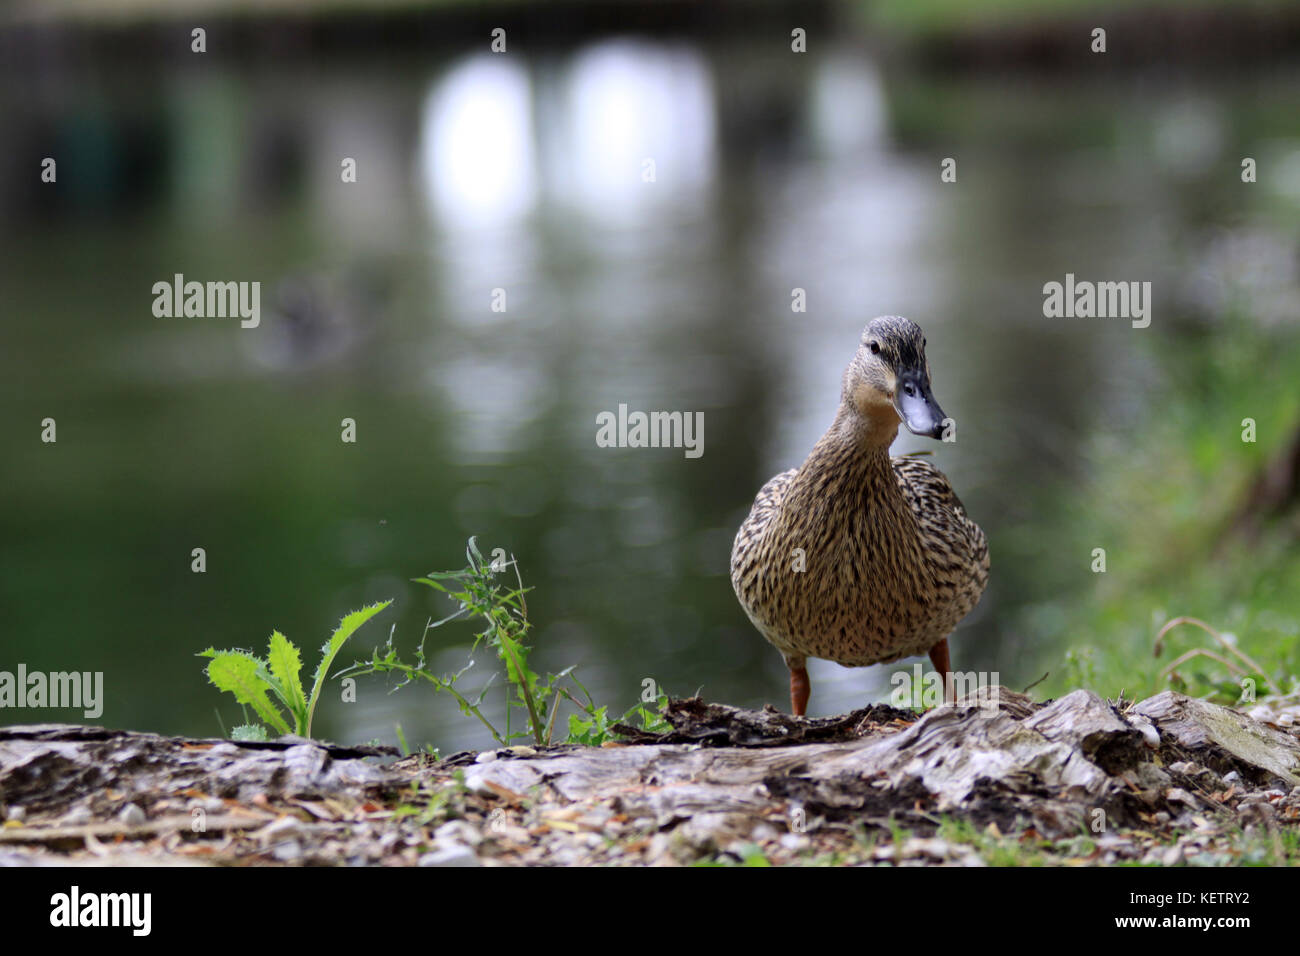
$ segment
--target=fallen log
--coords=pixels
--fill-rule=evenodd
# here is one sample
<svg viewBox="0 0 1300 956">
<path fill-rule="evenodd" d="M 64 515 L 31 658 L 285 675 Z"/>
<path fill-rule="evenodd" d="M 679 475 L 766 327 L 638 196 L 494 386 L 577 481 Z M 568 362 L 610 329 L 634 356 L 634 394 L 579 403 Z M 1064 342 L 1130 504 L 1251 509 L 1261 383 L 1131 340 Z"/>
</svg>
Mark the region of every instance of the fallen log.
<svg viewBox="0 0 1300 956">
<path fill-rule="evenodd" d="M 436 760 L 422 756 L 394 760 L 391 748 L 344 747 L 292 737 L 266 743 L 190 739 L 63 725 L 0 728 L 0 863 L 90 857 L 139 860 L 142 854 L 188 861 L 338 864 L 672 863 L 760 849 L 779 861 L 800 859 L 831 848 L 868 847 L 867 858 L 979 863 L 972 850 L 935 837 L 945 821 L 961 821 L 995 834 L 1024 834 L 1047 841 L 1086 837 L 1099 846 L 1094 863 L 1151 852 L 1133 833 L 1176 840 L 1190 831 L 1201 841 L 1178 850 L 1192 856 L 1227 831 L 1300 825 L 1300 741 L 1294 728 L 1270 725 L 1238 711 L 1170 692 L 1133 705 L 1080 690 L 1045 704 L 997 687 L 991 693 L 919 715 L 880 704 L 834 718 L 806 719 L 689 699 L 670 701 L 665 716 L 673 730 L 660 736 L 623 727 L 627 741 L 602 747 L 511 747 Z M 875 847 L 863 834 L 909 831 L 905 846 Z"/>
</svg>

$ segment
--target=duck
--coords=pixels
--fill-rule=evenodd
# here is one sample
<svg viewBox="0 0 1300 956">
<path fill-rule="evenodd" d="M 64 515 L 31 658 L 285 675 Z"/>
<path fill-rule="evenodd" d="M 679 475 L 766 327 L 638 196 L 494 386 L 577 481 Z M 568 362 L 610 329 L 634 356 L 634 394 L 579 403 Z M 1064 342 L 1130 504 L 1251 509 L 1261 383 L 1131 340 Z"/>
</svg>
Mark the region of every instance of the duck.
<svg viewBox="0 0 1300 956">
<path fill-rule="evenodd" d="M 849 667 L 863 667 L 926 654 L 942 679 L 945 701 L 955 700 L 948 636 L 978 603 L 989 580 L 987 536 L 968 514 L 943 473 L 922 455 L 889 455 L 901 424 L 918 436 L 955 441 L 955 423 L 944 415 L 933 395 L 924 334 L 914 322 L 901 316 L 881 316 L 870 320 L 842 377 L 840 402 L 833 421 L 800 466 L 781 472 L 763 484 L 734 540 L 729 575 L 740 605 L 759 633 L 782 654 L 790 675 L 791 713 L 804 717 L 811 691 L 806 662 L 811 656 Z"/>
</svg>

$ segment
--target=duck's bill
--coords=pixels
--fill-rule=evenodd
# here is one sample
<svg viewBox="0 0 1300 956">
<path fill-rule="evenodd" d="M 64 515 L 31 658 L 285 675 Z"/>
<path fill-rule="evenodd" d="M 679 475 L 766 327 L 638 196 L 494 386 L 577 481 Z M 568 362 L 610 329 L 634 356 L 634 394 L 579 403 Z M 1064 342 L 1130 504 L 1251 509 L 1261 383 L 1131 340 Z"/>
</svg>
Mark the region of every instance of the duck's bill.
<svg viewBox="0 0 1300 956">
<path fill-rule="evenodd" d="M 908 429 L 915 434 L 928 437 L 943 438 L 945 416 L 932 395 L 928 381 L 924 375 L 904 374 L 898 383 L 895 401 L 896 410 Z"/>
</svg>

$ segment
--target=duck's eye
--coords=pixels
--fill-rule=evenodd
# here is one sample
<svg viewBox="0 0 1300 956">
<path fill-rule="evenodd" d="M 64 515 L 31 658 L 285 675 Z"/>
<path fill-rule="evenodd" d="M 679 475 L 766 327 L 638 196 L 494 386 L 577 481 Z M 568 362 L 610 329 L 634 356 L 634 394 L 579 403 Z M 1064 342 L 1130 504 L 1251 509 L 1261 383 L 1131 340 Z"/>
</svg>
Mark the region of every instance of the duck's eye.
<svg viewBox="0 0 1300 956">
<path fill-rule="evenodd" d="M 879 354 L 880 350 L 880 347 L 878 343 L 874 341 L 872 341 L 867 344 L 872 354 Z"/>
</svg>

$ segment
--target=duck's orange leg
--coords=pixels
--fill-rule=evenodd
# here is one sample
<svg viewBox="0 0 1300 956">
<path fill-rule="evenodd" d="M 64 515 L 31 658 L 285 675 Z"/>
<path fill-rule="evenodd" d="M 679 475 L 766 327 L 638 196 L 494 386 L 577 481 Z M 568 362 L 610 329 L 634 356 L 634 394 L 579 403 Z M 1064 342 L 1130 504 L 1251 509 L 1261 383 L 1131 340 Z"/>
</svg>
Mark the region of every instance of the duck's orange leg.
<svg viewBox="0 0 1300 956">
<path fill-rule="evenodd" d="M 796 716 L 804 716 L 811 689 L 809 677 L 804 661 L 800 658 L 799 662 L 787 661 L 787 665 L 790 671 L 790 692 L 792 713 Z"/>
<path fill-rule="evenodd" d="M 944 690 L 944 702 L 955 702 L 956 697 L 955 688 L 951 672 L 949 647 L 946 637 L 930 649 L 929 655 L 931 662 L 942 678 Z"/>
</svg>

